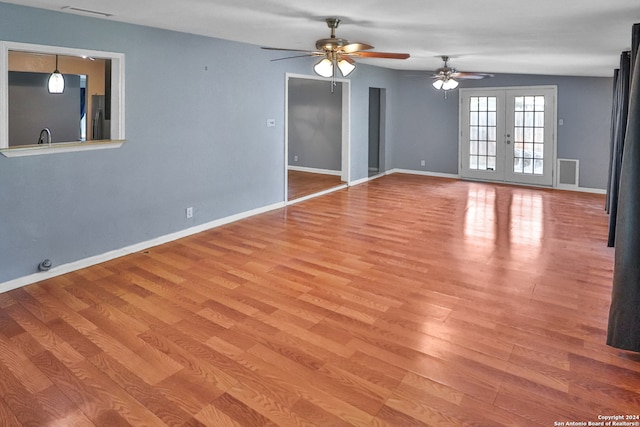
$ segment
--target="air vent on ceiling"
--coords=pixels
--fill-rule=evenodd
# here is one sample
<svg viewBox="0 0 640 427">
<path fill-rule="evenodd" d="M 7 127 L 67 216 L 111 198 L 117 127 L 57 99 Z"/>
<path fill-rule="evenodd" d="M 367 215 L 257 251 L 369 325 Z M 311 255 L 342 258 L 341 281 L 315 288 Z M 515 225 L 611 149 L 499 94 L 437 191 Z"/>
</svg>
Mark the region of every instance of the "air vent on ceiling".
<svg viewBox="0 0 640 427">
<path fill-rule="evenodd" d="M 106 12 L 99 11 L 81 8 L 70 6 L 65 6 L 61 8 L 61 10 L 65 10 L 77 13 L 91 15 L 95 16 L 108 17 L 114 16 L 113 14 Z"/>
</svg>

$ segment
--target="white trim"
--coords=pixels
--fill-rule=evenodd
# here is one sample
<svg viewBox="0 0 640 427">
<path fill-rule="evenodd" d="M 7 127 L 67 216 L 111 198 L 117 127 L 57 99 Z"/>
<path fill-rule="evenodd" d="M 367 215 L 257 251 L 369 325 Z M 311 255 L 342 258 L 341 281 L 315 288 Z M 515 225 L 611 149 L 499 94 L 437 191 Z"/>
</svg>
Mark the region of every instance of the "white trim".
<svg viewBox="0 0 640 427">
<path fill-rule="evenodd" d="M 346 79 L 337 81 L 343 81 L 342 90 L 342 143 L 341 141 L 342 151 L 341 155 L 342 159 L 342 181 L 349 183 L 351 177 L 350 140 L 350 121 L 351 89 L 350 80 Z"/>
<path fill-rule="evenodd" d="M 12 148 L 0 149 L 0 153 L 6 157 L 10 158 L 28 156 L 48 154 L 54 154 L 72 152 L 100 150 L 118 148 L 122 146 L 125 141 L 106 140 L 106 141 L 92 141 L 77 143 L 56 143 L 50 146 L 46 145 L 20 146 Z"/>
<path fill-rule="evenodd" d="M 575 189 L 579 188 L 579 160 L 577 159 L 558 158 L 556 161 L 556 172 L 555 187 L 559 189 Z M 560 168 L 561 162 L 575 162 L 575 174 L 574 178 L 575 180 L 575 184 L 560 183 L 561 166 Z"/>
<path fill-rule="evenodd" d="M 406 169 L 400 169 L 394 168 L 387 172 L 387 174 L 398 173 L 403 173 L 408 174 L 438 177 L 456 179 L 460 179 L 460 175 L 458 174 L 443 173 L 426 171 L 421 171 Z"/>
<path fill-rule="evenodd" d="M 567 188 L 557 187 L 556 190 L 569 191 L 573 191 L 586 193 L 599 194 L 605 195 L 608 192 L 604 189 L 602 189 L 583 187 Z"/>
<path fill-rule="evenodd" d="M 359 179 L 348 183 L 349 187 L 356 186 L 367 182 L 371 180 L 371 178 L 369 177 L 364 177 L 366 178 Z"/>
<path fill-rule="evenodd" d="M 314 168 L 298 166 L 295 166 L 289 165 L 287 169 L 290 170 L 304 172 L 321 174 L 328 175 L 332 175 L 341 176 L 342 172 L 339 170 L 334 170 Z"/>
<path fill-rule="evenodd" d="M 455 179 L 460 179 L 459 175 L 443 173 L 402 169 L 393 169 L 376 176 L 368 177 L 335 187 L 324 191 L 287 202 L 280 202 L 233 215 L 206 223 L 129 246 L 55 267 L 47 271 L 36 273 L 0 283 L 0 293 L 2 293 L 81 269 L 85 268 L 170 242 L 260 214 L 275 210 L 307 200 L 364 183 L 388 175 L 399 173 Z M 574 191 L 598 194 L 606 194 L 606 190 L 580 187 L 576 189 L 556 189 L 562 191 Z"/>
<path fill-rule="evenodd" d="M 71 272 L 115 259 L 127 255 L 170 242 L 215 228 L 253 216 L 282 208 L 286 205 L 282 201 L 274 204 L 269 205 L 233 215 L 172 233 L 126 247 L 58 266 L 54 267 L 46 272 L 39 272 L 26 276 L 0 283 L 0 293 L 6 292 L 15 289 L 44 280 Z"/>
<path fill-rule="evenodd" d="M 528 86 L 509 86 L 499 87 L 501 86 L 495 87 L 480 87 L 460 88 L 458 92 L 472 92 L 480 90 L 496 91 L 509 90 L 517 90 L 533 88 L 536 89 L 557 89 L 557 85 L 530 85 Z"/>
<path fill-rule="evenodd" d="M 387 172 L 382 172 L 378 174 L 360 179 L 353 181 L 347 184 L 351 187 L 355 186 L 374 180 L 390 174 L 391 173 L 393 172 L 390 171 L 385 171 Z"/>
<path fill-rule="evenodd" d="M 289 80 L 291 75 L 289 73 L 285 73 L 285 78 L 284 87 L 285 91 L 284 98 L 284 108 L 285 106 L 284 115 L 284 166 L 285 164 L 284 180 L 283 195 L 282 199 L 286 205 L 288 199 L 288 170 L 289 158 L 288 160 L 289 152 L 289 146 L 288 142 L 289 138 L 288 128 L 289 104 L 288 100 L 289 98 Z"/>
<path fill-rule="evenodd" d="M 557 85 L 535 85 L 531 86 L 522 86 L 463 88 L 459 90 L 458 121 L 458 163 L 460 176 L 467 175 L 463 178 L 480 181 L 506 183 L 512 182 L 519 183 L 526 185 L 541 186 L 547 188 L 556 188 L 557 158 L 558 128 L 558 89 Z M 525 174 L 520 179 L 522 180 L 509 180 L 508 172 L 506 169 L 493 180 L 488 171 L 477 174 L 472 173 L 468 170 L 463 173 L 464 163 L 463 156 L 464 152 L 463 147 L 463 131 L 465 117 L 463 113 L 465 108 L 462 102 L 464 97 L 468 94 L 481 93 L 481 94 L 498 92 L 505 94 L 505 104 L 502 106 L 506 109 L 506 99 L 508 99 L 507 92 L 524 91 L 540 90 L 554 92 L 550 95 L 553 101 L 552 122 L 551 134 L 552 132 L 552 157 L 551 162 L 544 162 L 550 166 L 550 184 L 537 183 L 532 181 L 528 183 Z M 505 124 L 505 135 L 506 131 L 507 121 Z"/>
<path fill-rule="evenodd" d="M 342 161 L 340 174 L 343 181 L 348 183 L 351 175 L 350 168 L 350 128 L 351 80 L 337 77 L 334 81 L 342 83 L 342 137 L 341 144 L 342 154 L 341 152 Z M 328 79 L 319 76 L 291 73 L 285 73 L 285 99 L 284 126 L 284 166 L 285 164 L 284 176 L 283 199 L 287 205 L 288 199 L 288 179 L 287 172 L 289 168 L 289 136 L 288 132 L 289 108 L 289 79 L 294 78 L 323 81 L 328 81 Z M 295 203 L 301 201 L 300 199 L 295 199 Z"/>
<path fill-rule="evenodd" d="M 334 187 L 315 193 L 288 201 L 286 202 L 286 206 L 295 204 L 314 198 L 325 195 L 330 193 L 348 188 L 348 184 L 341 184 L 341 185 Z"/>
<path fill-rule="evenodd" d="M 550 187 L 545 185 L 541 185 L 522 183 L 506 181 L 491 181 L 479 179 L 467 178 L 459 178 L 464 181 L 483 183 L 490 184 L 497 184 L 523 187 L 543 189 L 566 191 L 571 191 L 587 193 L 598 194 L 606 194 L 606 190 L 593 188 L 583 187 L 566 188 L 558 187 Z"/>
<path fill-rule="evenodd" d="M 387 175 L 397 173 L 401 173 L 418 175 L 438 177 L 454 179 L 463 179 L 457 174 L 442 173 L 425 171 L 418 171 L 406 169 L 392 169 L 384 173 Z M 577 187 L 575 188 L 552 188 L 555 190 L 572 191 L 596 194 L 607 194 L 605 189 L 582 187 Z M 550 187 L 544 186 L 537 186 L 517 183 L 503 182 L 498 182 L 501 184 L 506 184 L 518 186 L 533 187 L 547 189 Z M 490 184 L 495 182 L 491 181 L 466 179 L 464 180 L 482 182 Z M 366 182 L 367 178 L 348 184 L 350 185 L 357 185 L 355 184 Z"/>
<path fill-rule="evenodd" d="M 287 71 L 286 76 L 287 79 L 292 78 L 297 78 L 309 80 L 316 80 L 329 82 L 331 80 L 330 79 L 313 74 L 288 73 Z M 338 82 L 347 82 L 350 80 L 343 78 L 336 78 L 335 81 Z"/>
<path fill-rule="evenodd" d="M 8 58 L 8 50 L 17 50 L 27 52 L 42 53 L 75 56 L 83 56 L 110 59 L 112 68 L 111 93 L 111 137 L 113 141 L 122 141 L 126 139 L 125 134 L 125 55 L 121 53 L 45 45 L 23 43 L 7 41 L 0 41 L 0 149 L 14 150 L 20 148 L 10 148 L 8 126 L 9 122 L 8 105 L 8 75 L 9 71 Z M 16 156 L 20 156 L 87 150 L 80 143 L 74 142 L 67 143 L 57 143 L 47 147 L 38 147 L 24 152 Z M 112 146 L 103 148 L 116 148 Z M 3 152 L 8 157 L 16 157 L 7 155 Z"/>
</svg>

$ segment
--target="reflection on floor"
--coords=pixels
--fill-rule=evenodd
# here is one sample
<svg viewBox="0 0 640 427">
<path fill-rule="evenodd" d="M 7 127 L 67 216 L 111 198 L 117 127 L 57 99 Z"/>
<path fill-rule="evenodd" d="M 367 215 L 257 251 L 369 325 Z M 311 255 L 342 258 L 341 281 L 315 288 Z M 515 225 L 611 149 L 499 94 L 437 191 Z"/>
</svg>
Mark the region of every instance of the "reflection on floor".
<svg viewBox="0 0 640 427">
<path fill-rule="evenodd" d="M 288 173 L 288 200 L 292 200 L 339 186 L 344 184 L 340 176 L 289 170 Z"/>
<path fill-rule="evenodd" d="M 0 426 L 354 426 L 516 426 L 535 427 L 594 424 L 605 415 L 623 414 L 628 421 L 607 424 L 632 425 L 640 411 L 640 355 L 606 346 L 614 251 L 606 246 L 609 220 L 604 210 L 605 195 L 481 183 L 396 173 L 303 203 L 271 211 L 0 294 Z"/>
</svg>

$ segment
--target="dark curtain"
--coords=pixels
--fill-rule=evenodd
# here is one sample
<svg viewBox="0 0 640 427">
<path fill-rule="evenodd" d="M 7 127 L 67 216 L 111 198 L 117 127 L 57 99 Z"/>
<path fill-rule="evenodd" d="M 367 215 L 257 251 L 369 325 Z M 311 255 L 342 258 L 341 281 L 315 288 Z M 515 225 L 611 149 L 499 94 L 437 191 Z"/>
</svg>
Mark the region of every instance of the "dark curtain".
<svg viewBox="0 0 640 427">
<path fill-rule="evenodd" d="M 613 162 L 615 150 L 614 147 L 616 123 L 618 112 L 618 103 L 617 90 L 619 74 L 619 69 L 615 69 L 613 77 L 612 111 L 611 117 L 610 140 L 610 151 L 608 181 L 606 188 L 607 192 L 606 193 L 605 209 L 606 213 L 610 213 L 610 211 L 612 200 L 611 191 L 613 167 Z"/>
<path fill-rule="evenodd" d="M 635 23 L 632 29 L 632 39 L 631 62 L 631 71 L 632 75 L 637 72 L 636 68 L 636 60 L 638 55 L 638 51 L 640 47 L 640 23 Z"/>
<path fill-rule="evenodd" d="M 640 57 L 637 53 L 640 40 L 640 24 L 634 24 L 633 29 L 633 45 L 631 61 L 632 68 L 627 127 L 622 158 L 617 208 L 617 222 L 615 236 L 615 257 L 611 307 L 610 308 L 607 338 L 607 345 L 623 349 L 640 352 Z"/>
<path fill-rule="evenodd" d="M 612 115 L 610 151 L 609 178 L 607 192 L 607 200 L 606 211 L 610 214 L 609 219 L 609 224 L 608 247 L 614 247 L 617 218 L 617 210 L 620 176 L 622 162 L 624 142 L 626 133 L 628 115 L 630 75 L 630 58 L 628 52 L 623 52 L 620 57 L 620 67 L 614 74 L 614 89 Z"/>
</svg>

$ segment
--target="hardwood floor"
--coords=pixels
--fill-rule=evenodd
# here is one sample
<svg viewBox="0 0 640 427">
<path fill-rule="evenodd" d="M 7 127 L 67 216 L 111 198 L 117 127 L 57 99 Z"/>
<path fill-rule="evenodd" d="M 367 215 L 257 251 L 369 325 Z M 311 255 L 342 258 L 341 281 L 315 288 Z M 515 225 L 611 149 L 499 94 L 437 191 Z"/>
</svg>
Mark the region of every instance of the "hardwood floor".
<svg viewBox="0 0 640 427">
<path fill-rule="evenodd" d="M 0 426 L 39 426 L 299 426 L 451 426 L 466 425 L 553 426 L 555 422 L 597 422 L 600 416 L 640 414 L 640 357 L 604 345 L 614 251 L 606 247 L 607 227 L 603 196 L 394 174 L 363 184 L 0 295 Z"/>
<path fill-rule="evenodd" d="M 292 200 L 313 194 L 345 184 L 342 180 L 340 176 L 305 172 L 292 170 L 288 170 L 288 200 Z"/>
</svg>

